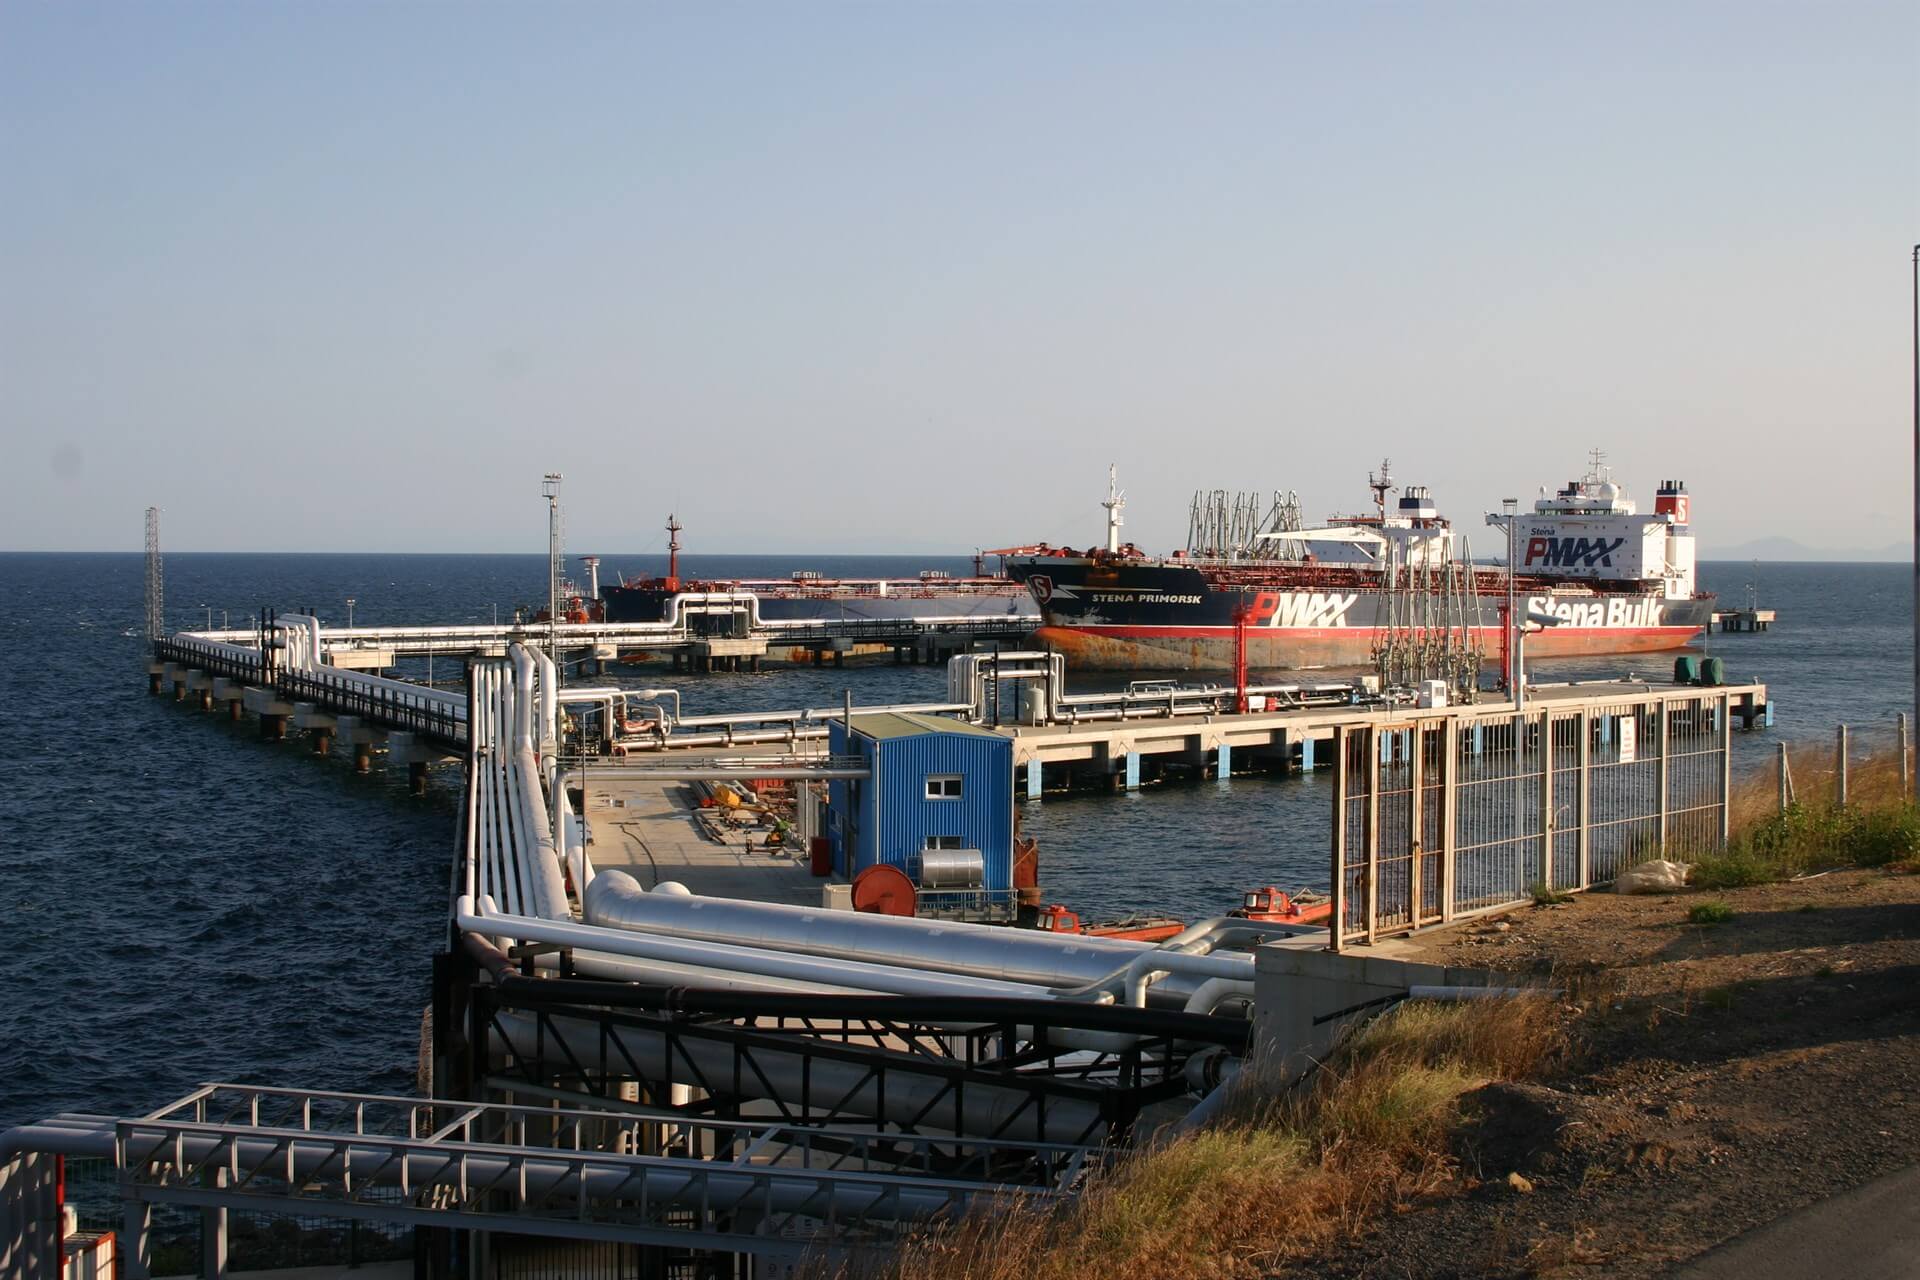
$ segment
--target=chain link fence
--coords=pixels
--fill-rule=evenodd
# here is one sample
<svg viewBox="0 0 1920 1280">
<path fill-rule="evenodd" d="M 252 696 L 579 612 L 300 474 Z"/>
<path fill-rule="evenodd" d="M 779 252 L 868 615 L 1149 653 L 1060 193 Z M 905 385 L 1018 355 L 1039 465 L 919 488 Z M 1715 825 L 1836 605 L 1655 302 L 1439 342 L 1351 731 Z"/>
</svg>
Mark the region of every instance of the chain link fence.
<svg viewBox="0 0 1920 1280">
<path fill-rule="evenodd" d="M 1741 713 L 1737 691 L 1677 689 L 1592 701 L 1552 703 L 1522 712 L 1452 709 L 1395 723 L 1346 727 L 1339 732 L 1332 841 L 1336 947 L 1438 924 L 1526 900 L 1536 894 L 1581 890 L 1609 882 L 1635 863 L 1672 852 L 1700 852 L 1725 846 L 1729 820 L 1731 720 Z"/>
</svg>

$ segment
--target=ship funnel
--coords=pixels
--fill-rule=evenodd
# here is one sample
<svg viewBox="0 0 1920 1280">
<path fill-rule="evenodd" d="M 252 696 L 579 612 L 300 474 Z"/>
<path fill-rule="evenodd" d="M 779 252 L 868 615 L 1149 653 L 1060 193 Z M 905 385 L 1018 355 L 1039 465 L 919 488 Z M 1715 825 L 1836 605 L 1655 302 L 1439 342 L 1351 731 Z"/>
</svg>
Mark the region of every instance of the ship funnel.
<svg viewBox="0 0 1920 1280">
<path fill-rule="evenodd" d="M 1690 521 L 1690 500 L 1684 481 L 1663 481 L 1657 490 L 1654 511 L 1656 515 L 1672 516 L 1674 524 L 1687 525 Z"/>
<path fill-rule="evenodd" d="M 1397 514 L 1402 517 L 1417 519 L 1436 519 L 1439 513 L 1429 489 L 1424 486 L 1409 485 L 1403 492 L 1397 504 Z"/>
</svg>

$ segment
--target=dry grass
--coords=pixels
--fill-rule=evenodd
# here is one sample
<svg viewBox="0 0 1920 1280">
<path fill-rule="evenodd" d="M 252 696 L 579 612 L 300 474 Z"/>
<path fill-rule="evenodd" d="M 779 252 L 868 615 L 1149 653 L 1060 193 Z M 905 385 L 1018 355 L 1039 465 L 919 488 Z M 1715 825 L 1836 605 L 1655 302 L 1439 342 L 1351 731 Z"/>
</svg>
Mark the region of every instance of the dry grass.
<svg viewBox="0 0 1920 1280">
<path fill-rule="evenodd" d="M 1898 751 L 1889 747 L 1849 762 L 1849 804 L 1869 809 L 1896 807 L 1904 803 Z M 1819 743 L 1803 743 L 1789 748 L 1789 766 L 1797 804 L 1806 809 L 1830 808 L 1835 795 L 1835 763 L 1833 746 Z M 1731 818 L 1734 830 L 1747 830 L 1764 823 L 1778 814 L 1778 787 L 1776 770 L 1771 764 L 1739 780 L 1734 787 Z"/>
<path fill-rule="evenodd" d="M 1061 1206 L 1000 1204 L 921 1235 L 887 1258 L 865 1258 L 838 1271 L 815 1271 L 854 1280 L 1029 1280 L 1034 1274 L 1070 1280 L 1135 1276 L 1229 1280 L 1256 1277 L 1349 1233 L 1382 1207 L 1440 1189 L 1454 1175 L 1448 1139 L 1459 1122 L 1460 1096 L 1481 1083 L 1533 1076 L 1566 1048 L 1561 1007 L 1542 998 L 1406 1006 L 1363 1026 L 1308 1083 L 1286 1092 L 1256 1065 L 1243 1072 L 1219 1124 L 1131 1154 L 1090 1179 L 1082 1194 Z"/>
<path fill-rule="evenodd" d="M 1884 752 L 1849 766 L 1849 803 L 1843 810 L 1833 804 L 1834 766 L 1830 750 L 1806 746 L 1790 753 L 1791 772 L 1796 784 L 1796 802 L 1780 813 L 1776 776 L 1771 770 L 1747 779 L 1732 796 L 1734 837 L 1726 849 L 1695 858 L 1692 883 L 1722 889 L 1777 881 L 1827 866 L 1896 866 L 1920 854 L 1920 812 L 1904 794 L 1898 752 Z"/>
</svg>

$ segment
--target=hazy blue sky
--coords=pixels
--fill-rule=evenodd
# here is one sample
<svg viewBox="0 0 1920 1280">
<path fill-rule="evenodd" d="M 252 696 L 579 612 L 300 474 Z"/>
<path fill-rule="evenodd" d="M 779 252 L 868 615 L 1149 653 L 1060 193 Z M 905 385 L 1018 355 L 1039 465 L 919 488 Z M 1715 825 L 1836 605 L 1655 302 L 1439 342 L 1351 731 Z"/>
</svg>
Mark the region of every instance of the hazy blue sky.
<svg viewBox="0 0 1920 1280">
<path fill-rule="evenodd" d="M 1467 526 L 1501 497 L 1565 479 L 1601 444 L 1645 503 L 1660 477 L 1689 480 L 1703 550 L 1775 533 L 1830 547 L 1882 545 L 1910 536 L 1910 248 L 1920 236 L 1920 6 L 1908 3 L 958 4 L 0 4 L 0 434 L 11 480 L 0 508 L 0 548 L 136 548 L 145 505 L 161 504 L 170 549 L 540 550 L 542 471 L 566 472 L 572 550 L 646 551 L 671 506 L 696 550 L 925 550 L 1098 537 L 1108 461 L 1130 493 L 1128 534 L 1157 549 L 1182 540 L 1195 486 L 1297 487 L 1313 515 L 1357 505 L 1382 453 Z"/>
</svg>

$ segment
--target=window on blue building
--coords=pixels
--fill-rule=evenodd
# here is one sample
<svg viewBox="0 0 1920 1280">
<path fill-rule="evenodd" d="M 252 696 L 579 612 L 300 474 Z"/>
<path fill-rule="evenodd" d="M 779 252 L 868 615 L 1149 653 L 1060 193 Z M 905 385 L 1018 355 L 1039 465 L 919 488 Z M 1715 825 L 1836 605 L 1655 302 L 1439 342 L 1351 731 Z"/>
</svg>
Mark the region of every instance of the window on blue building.
<svg viewBox="0 0 1920 1280">
<path fill-rule="evenodd" d="M 958 774 L 927 775 L 925 795 L 928 800 L 951 799 L 956 800 L 962 798 L 963 777 Z"/>
<path fill-rule="evenodd" d="M 967 848 L 966 839 L 960 836 L 925 836 L 923 850 L 957 850 Z"/>
</svg>

